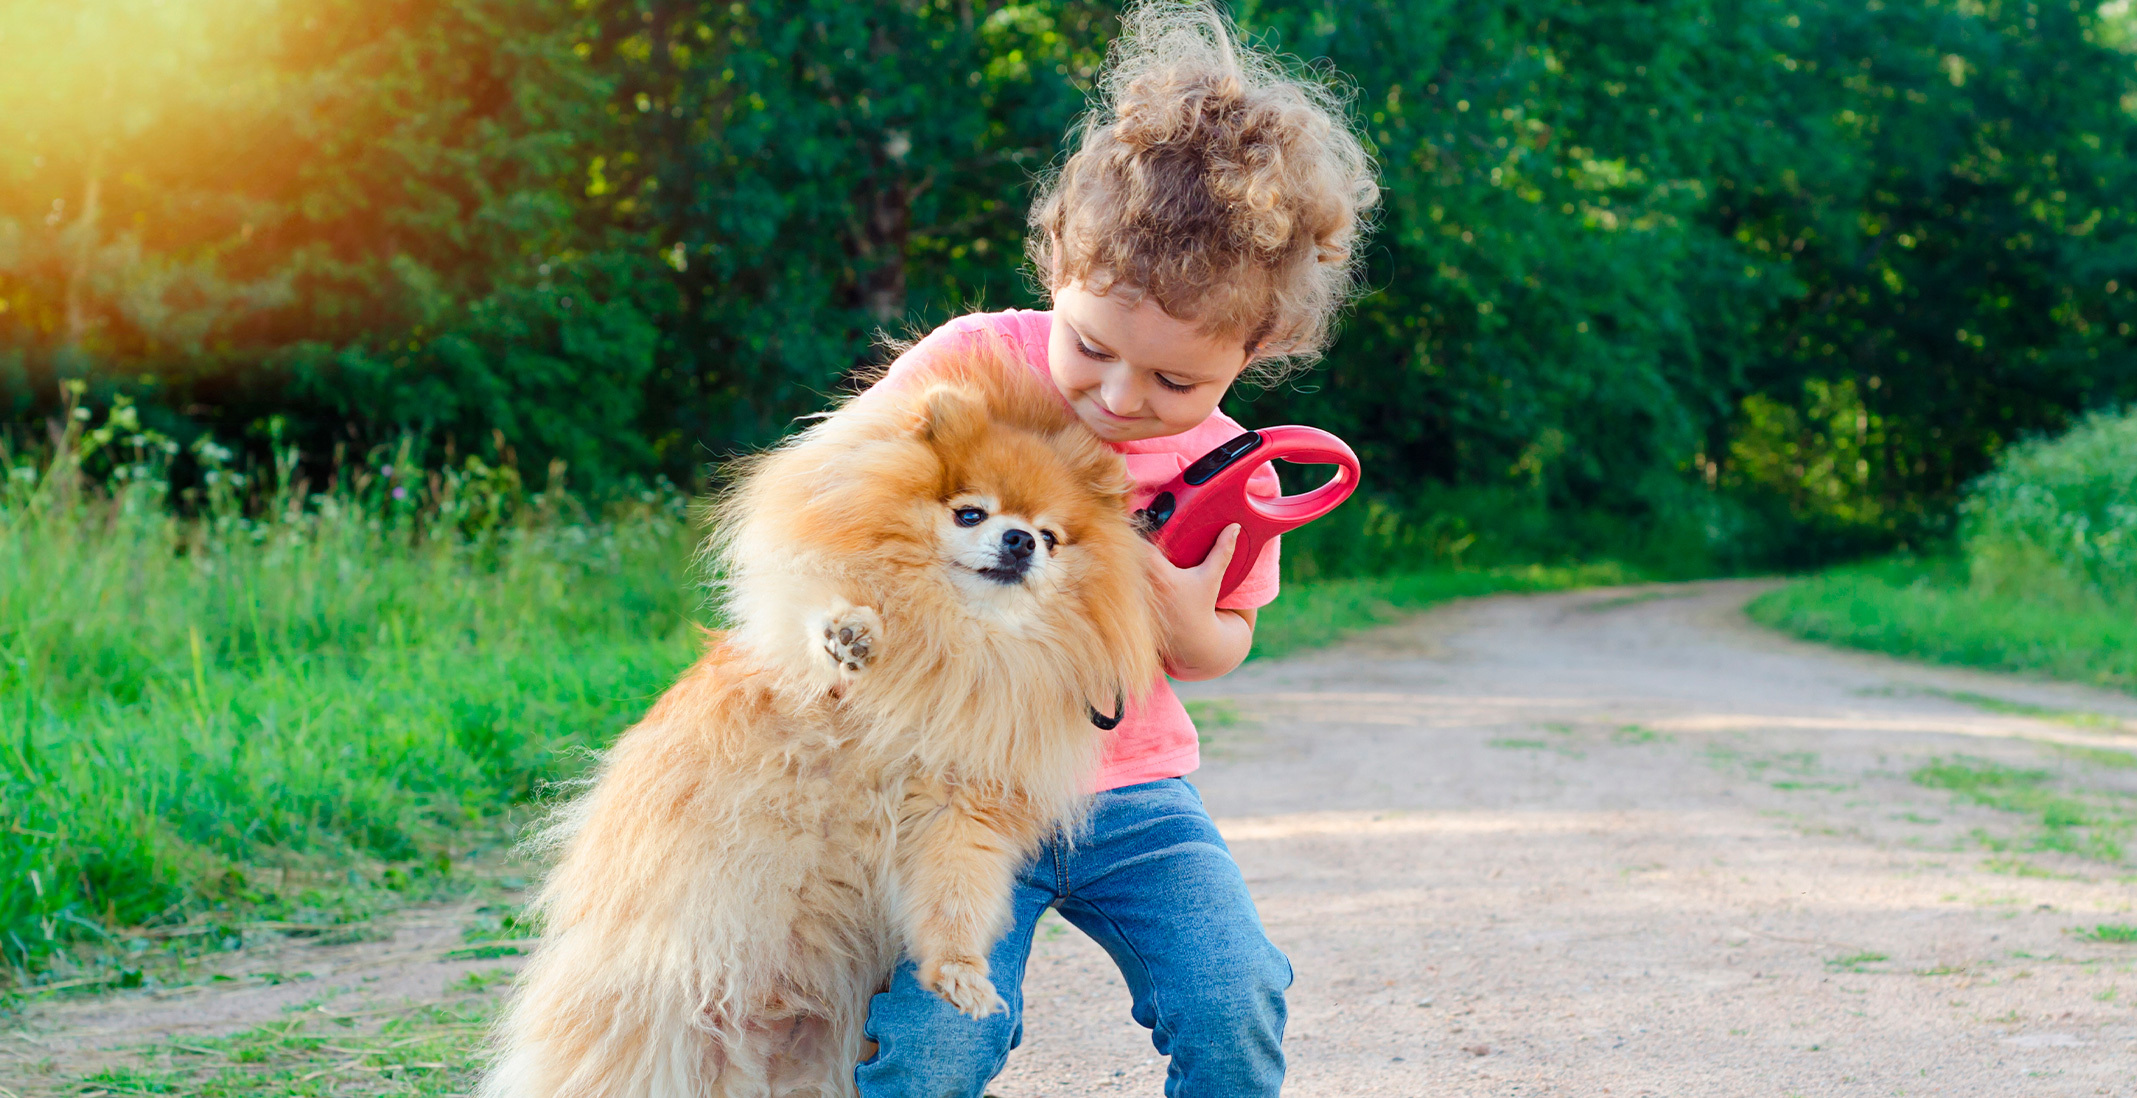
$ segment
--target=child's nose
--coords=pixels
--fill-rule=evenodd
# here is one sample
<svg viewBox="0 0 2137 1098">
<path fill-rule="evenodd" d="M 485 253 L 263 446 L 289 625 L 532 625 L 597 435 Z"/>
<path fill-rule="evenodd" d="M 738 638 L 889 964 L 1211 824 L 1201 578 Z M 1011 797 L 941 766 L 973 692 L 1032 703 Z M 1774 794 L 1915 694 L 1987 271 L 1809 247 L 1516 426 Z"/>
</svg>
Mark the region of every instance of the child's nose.
<svg viewBox="0 0 2137 1098">
<path fill-rule="evenodd" d="M 1134 415 L 1140 411 L 1142 401 L 1132 378 L 1113 377 L 1108 379 L 1101 387 L 1101 394 L 1107 408 L 1117 415 Z"/>
</svg>

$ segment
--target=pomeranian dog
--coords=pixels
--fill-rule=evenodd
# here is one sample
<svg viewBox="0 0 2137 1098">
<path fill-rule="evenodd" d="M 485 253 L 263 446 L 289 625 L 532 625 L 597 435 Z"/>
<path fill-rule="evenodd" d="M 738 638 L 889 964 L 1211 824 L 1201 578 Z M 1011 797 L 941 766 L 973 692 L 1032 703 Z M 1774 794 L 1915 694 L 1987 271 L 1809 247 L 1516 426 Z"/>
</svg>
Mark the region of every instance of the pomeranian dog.
<svg viewBox="0 0 2137 1098">
<path fill-rule="evenodd" d="M 1159 669 L 1145 544 L 1129 521 L 1125 468 L 1008 349 L 977 338 L 909 389 L 850 401 L 786 444 L 746 462 L 736 488 L 717 506 L 711 543 L 729 632 L 710 634 L 704 655 L 607 754 L 585 791 L 558 811 L 542 841 L 557 860 L 533 905 L 546 930 L 498 1027 L 486 1098 L 851 1095 L 867 1006 L 904 952 L 928 986 L 974 1017 L 1001 1009 L 985 960 L 1007 924 L 1014 872 L 1057 827 L 1073 826 L 1099 759 L 1104 711 L 1154 681 Z"/>
</svg>

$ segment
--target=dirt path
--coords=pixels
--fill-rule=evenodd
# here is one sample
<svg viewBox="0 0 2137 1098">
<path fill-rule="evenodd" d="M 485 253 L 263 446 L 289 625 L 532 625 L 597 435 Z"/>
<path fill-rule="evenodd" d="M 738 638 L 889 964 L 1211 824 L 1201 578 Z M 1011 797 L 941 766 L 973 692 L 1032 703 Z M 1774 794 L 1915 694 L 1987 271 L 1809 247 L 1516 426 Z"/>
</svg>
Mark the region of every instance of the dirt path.
<svg viewBox="0 0 2137 1098">
<path fill-rule="evenodd" d="M 343 942 L 268 934 L 234 954 L 201 956 L 178 969 L 158 972 L 163 988 L 33 1003 L 0 1026 L 0 1098 L 84 1094 L 84 1077 L 103 1068 L 170 1067 L 169 1045 L 225 1037 L 260 1025 L 349 1026 L 354 1033 L 385 1019 L 452 998 L 471 979 L 517 962 L 482 956 L 464 940 L 464 930 L 482 922 L 475 900 L 457 904 L 415 907 L 365 926 L 356 940 Z M 158 1046 L 160 1054 L 143 1058 L 144 1046 Z"/>
<path fill-rule="evenodd" d="M 2137 1095 L 2137 946 L 2089 942 L 2071 929 L 2137 921 L 2133 868 L 2027 850 L 2041 819 L 1972 804 L 1909 779 L 1933 757 L 2082 772 L 2066 748 L 2137 747 L 2137 698 L 1922 667 L 1790 642 L 1746 624 L 1739 610 L 1758 584 L 1714 584 L 1473 601 L 1374 633 L 1317 655 L 1249 668 L 1192 692 L 1238 720 L 1216 729 L 1198 783 L 1245 870 L 1272 936 L 1295 960 L 1288 1093 L 1308 1098 L 1450 1095 Z M 993 1089 L 1001 1098 L 1159 1092 L 1163 1072 L 1107 958 L 1073 929 L 1043 927 L 1030 978 L 1026 1041 Z M 2082 768 L 2105 802 L 2137 811 L 2137 771 Z"/>
<path fill-rule="evenodd" d="M 2001 766 L 2052 773 L 2017 792 L 2079 788 L 2104 827 L 2061 834 L 2117 836 L 2137 850 L 2137 770 L 2110 768 L 2073 752 L 2137 748 L 2137 698 L 1921 667 L 1789 642 L 1746 624 L 1739 609 L 1758 584 L 1718 583 L 1478 600 L 1192 689 L 1211 739 L 1197 781 L 1247 873 L 1273 937 L 1295 960 L 1288 1093 L 1308 1098 L 1450 1095 L 2137 1095 L 2137 946 L 2088 941 L 2074 929 L 2137 922 L 2132 865 L 2030 849 L 2044 833 L 2041 812 L 1998 811 L 1911 778 L 1934 758 L 1978 774 Z M 305 968 L 310 980 L 111 998 L 33 1013 L 1 1051 L 57 1082 L 95 1049 L 237 1028 L 296 1008 L 351 1012 L 429 995 L 483 964 L 441 961 L 465 913 L 439 910 L 407 923 L 388 941 L 247 962 L 263 971 Z M 1107 958 L 1073 929 L 1050 919 L 1034 952 L 1024 1046 L 991 1090 L 1001 1098 L 1160 1093 L 1162 1069 Z"/>
</svg>

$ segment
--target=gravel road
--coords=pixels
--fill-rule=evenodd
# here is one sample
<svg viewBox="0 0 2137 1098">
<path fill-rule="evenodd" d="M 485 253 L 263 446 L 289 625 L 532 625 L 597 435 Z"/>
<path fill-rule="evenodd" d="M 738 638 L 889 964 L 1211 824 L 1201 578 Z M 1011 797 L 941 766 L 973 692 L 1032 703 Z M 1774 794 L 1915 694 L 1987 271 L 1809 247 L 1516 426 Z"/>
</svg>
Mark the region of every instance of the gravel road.
<svg viewBox="0 0 2137 1098">
<path fill-rule="evenodd" d="M 1287 1093 L 1307 1098 L 1470 1095 L 2137 1095 L 2137 945 L 2088 941 L 2077 929 L 2137 922 L 2137 866 L 2037 850 L 2042 817 L 1976 804 L 1913 777 L 1933 760 L 1991 774 L 1998 765 L 2050 774 L 2020 788 L 2065 790 L 2136 848 L 2137 774 L 2098 749 L 2137 748 L 2137 700 L 2125 695 L 1919 666 L 1791 642 L 1746 623 L 1740 608 L 1763 585 L 1734 582 L 1491 599 L 1459 604 L 1308 657 L 1257 665 L 1191 690 L 1211 740 L 1197 782 L 1247 875 L 1272 936 L 1295 961 Z M 1029 980 L 1025 1043 L 992 1089 L 1001 1098 L 1159 1092 L 1163 1071 L 1107 957 L 1071 927 L 1043 923 Z"/>
</svg>

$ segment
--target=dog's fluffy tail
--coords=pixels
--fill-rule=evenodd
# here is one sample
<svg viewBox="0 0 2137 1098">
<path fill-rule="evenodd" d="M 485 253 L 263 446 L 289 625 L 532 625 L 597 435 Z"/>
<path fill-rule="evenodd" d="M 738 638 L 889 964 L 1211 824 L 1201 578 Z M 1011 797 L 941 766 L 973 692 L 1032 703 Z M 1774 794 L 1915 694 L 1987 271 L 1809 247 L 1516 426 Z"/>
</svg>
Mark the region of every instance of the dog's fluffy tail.
<svg viewBox="0 0 2137 1098">
<path fill-rule="evenodd" d="M 480 1091 L 483 1098 L 647 1098 L 730 1093 L 712 1085 L 722 1073 L 716 1038 L 698 1025 L 679 988 L 625 987 L 608 972 L 586 972 L 588 958 L 569 956 L 586 950 L 568 941 L 551 941 L 521 974 L 519 991 L 497 1030 L 497 1051 Z"/>
<path fill-rule="evenodd" d="M 549 940 L 521 975 L 518 995 L 498 1027 L 495 1056 L 480 1091 L 482 1098 L 844 1098 L 852 1093 L 851 1067 L 860 1057 L 862 1038 L 858 1020 L 865 1012 L 865 1000 L 835 1012 L 781 1010 L 777 1003 L 723 1008 L 691 990 L 686 979 L 661 973 L 662 965 L 625 965 L 619 957 L 599 955 L 592 939 L 568 934 Z M 852 1025 L 835 1026 L 826 1013 L 854 1020 Z"/>
</svg>

